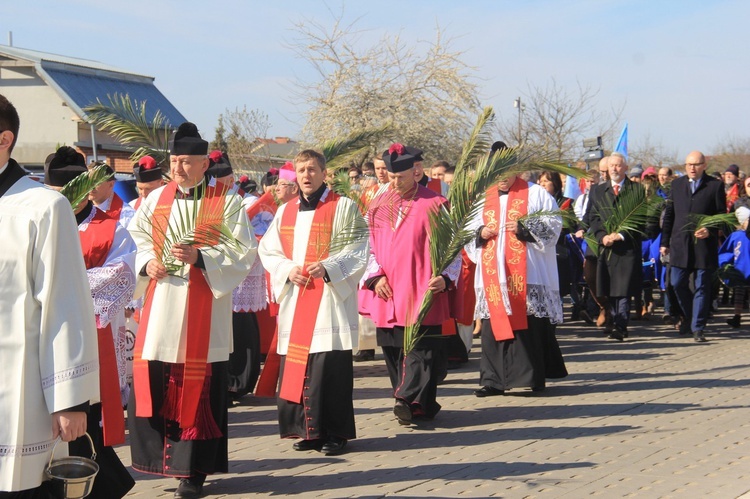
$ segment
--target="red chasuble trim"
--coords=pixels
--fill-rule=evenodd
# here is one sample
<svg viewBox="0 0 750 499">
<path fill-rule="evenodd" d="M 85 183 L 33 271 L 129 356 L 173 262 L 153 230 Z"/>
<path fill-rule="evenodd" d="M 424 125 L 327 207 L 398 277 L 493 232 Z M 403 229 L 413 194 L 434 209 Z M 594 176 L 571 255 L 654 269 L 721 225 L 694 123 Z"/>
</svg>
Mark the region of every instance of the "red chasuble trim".
<svg viewBox="0 0 750 499">
<path fill-rule="evenodd" d="M 508 295 L 512 313 L 508 315 L 503 302 L 499 278 L 497 256 L 497 238 L 489 239 L 482 252 L 482 267 L 484 290 L 489 309 L 491 326 L 496 341 L 514 339 L 513 331 L 527 329 L 526 302 L 526 243 L 519 240 L 512 232 L 505 232 L 505 266 Z M 509 191 L 505 223 L 517 220 L 528 213 L 528 184 L 518 177 Z M 497 219 L 500 213 L 499 187 L 495 186 L 487 190 L 483 215 L 483 221 L 488 228 L 495 230 L 502 230 Z"/>
<path fill-rule="evenodd" d="M 123 200 L 115 193 L 113 195 L 109 210 L 106 211 L 107 214 L 114 219 L 119 222 L 120 217 L 123 206 Z"/>
<path fill-rule="evenodd" d="M 207 369 L 207 361 L 211 328 L 211 315 L 213 296 L 201 270 L 191 265 L 188 281 L 188 307 L 186 349 L 186 357 L 184 367 L 184 382 L 179 399 L 179 420 L 181 430 L 194 426 Z M 153 404 L 151 395 L 148 368 L 148 361 L 142 358 L 143 349 L 156 281 L 152 279 L 146 292 L 140 328 L 143 333 L 137 336 L 134 354 L 133 369 L 136 403 L 136 417 L 151 417 L 153 413 Z M 166 229 L 177 189 L 176 182 L 170 182 L 161 193 L 152 217 L 152 233 L 155 249 L 158 255 L 165 241 Z M 211 186 L 207 186 L 200 205 L 196 226 L 218 221 L 223 215 L 224 193 Z M 205 234 L 198 247 L 210 246 L 218 242 L 218 235 L 205 231 L 195 231 Z"/>
<path fill-rule="evenodd" d="M 111 324 L 103 328 L 97 328 L 97 342 L 100 368 L 99 375 L 103 433 L 105 446 L 117 445 L 125 442 L 125 426 L 120 393 L 118 370 Z M 117 226 L 117 222 L 103 211 L 95 208 L 96 212 L 93 218 L 89 221 L 89 227 L 84 231 L 79 231 L 79 237 L 83 251 L 83 256 L 87 270 L 104 266 L 114 240 L 114 236 Z M 110 237 L 102 237 L 105 232 Z"/>
<path fill-rule="evenodd" d="M 294 403 L 301 403 L 307 363 L 314 330 L 325 284 L 322 278 L 314 278 L 310 277 L 307 286 L 300 290 L 294 313 L 279 397 Z M 304 275 L 306 267 L 327 257 L 330 243 L 334 217 L 338 199 L 336 194 L 329 191 L 326 199 L 319 204 L 315 209 L 306 251 L 303 269 Z M 288 203 L 282 215 L 280 229 L 280 239 L 283 251 L 287 259 L 292 260 L 297 215 L 299 210 L 299 203 Z"/>
<path fill-rule="evenodd" d="M 269 212 L 274 216 L 278 208 L 272 193 L 270 191 L 265 193 L 254 203 L 246 210 L 247 215 L 250 220 L 261 212 Z"/>
<path fill-rule="evenodd" d="M 102 421 L 104 445 L 109 446 L 125 443 L 125 422 L 121 399 L 116 357 L 111 326 L 109 323 L 106 327 L 97 329 L 99 362 L 100 366 L 99 376 L 100 380 L 100 393 L 102 412 Z"/>
</svg>

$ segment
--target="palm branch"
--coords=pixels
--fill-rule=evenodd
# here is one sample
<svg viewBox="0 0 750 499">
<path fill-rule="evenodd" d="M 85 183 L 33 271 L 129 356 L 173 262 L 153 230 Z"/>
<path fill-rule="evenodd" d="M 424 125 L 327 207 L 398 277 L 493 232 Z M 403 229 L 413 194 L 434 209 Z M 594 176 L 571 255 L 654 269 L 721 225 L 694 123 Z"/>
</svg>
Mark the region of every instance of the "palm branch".
<svg viewBox="0 0 750 499">
<path fill-rule="evenodd" d="M 688 215 L 688 222 L 683 228 L 683 230 L 695 232 L 703 228 L 710 230 L 722 230 L 726 232 L 732 232 L 739 223 L 735 213 L 721 213 L 713 215 L 708 215 L 702 214 L 692 213 Z"/>
<path fill-rule="evenodd" d="M 490 154 L 487 150 L 489 148 L 488 131 L 494 116 L 491 108 L 485 108 L 478 118 L 475 126 L 464 145 L 448 196 L 450 207 L 438 210 L 430 214 L 430 223 L 429 246 L 433 276 L 440 276 L 459 255 L 464 246 L 476 236 L 475 232 L 469 228 L 473 219 L 481 214 L 486 191 L 504 177 L 538 168 L 543 164 L 527 151 L 515 149 L 507 149 Z M 412 350 L 424 333 L 420 333 L 421 324 L 432 306 L 433 294 L 429 291 L 424 294 L 417 316 L 406 325 L 404 335 L 404 351 L 406 355 Z M 579 177 L 586 175 L 586 171 L 576 168 L 570 168 L 570 174 Z"/>
<path fill-rule="evenodd" d="M 580 222 L 575 215 L 575 213 L 570 210 L 559 210 L 542 210 L 524 215 L 517 220 L 518 223 L 528 228 L 528 223 L 532 221 L 543 219 L 547 219 L 550 217 L 557 217 L 562 219 L 563 227 L 570 227 L 578 224 Z"/>
<path fill-rule="evenodd" d="M 391 126 L 389 123 L 379 127 L 356 130 L 345 136 L 329 140 L 320 145 L 319 148 L 326 160 L 326 167 L 330 169 L 337 169 L 346 165 L 354 158 L 365 154 L 371 151 L 375 144 L 383 139 Z"/>
<path fill-rule="evenodd" d="M 743 287 L 748 286 L 748 279 L 745 278 L 744 274 L 740 271 L 732 264 L 728 263 L 721 267 L 716 272 L 716 276 L 722 285 L 728 288 Z"/>
<path fill-rule="evenodd" d="M 192 203 L 188 204 L 177 202 L 173 204 L 172 209 L 176 216 L 170 218 L 166 228 L 162 229 L 154 224 L 153 213 L 149 213 L 139 222 L 138 229 L 144 233 L 149 241 L 153 245 L 158 260 L 167 268 L 167 272 L 173 275 L 177 274 L 187 265 L 172 256 L 171 249 L 174 244 L 197 246 L 209 246 L 221 252 L 224 256 L 231 258 L 231 254 L 221 248 L 222 245 L 240 252 L 244 246 L 234 235 L 233 230 L 236 224 L 233 220 L 238 212 L 244 208 L 238 203 L 235 207 L 230 203 L 225 202 L 221 208 L 209 208 L 198 201 L 203 198 L 206 186 L 202 184 L 194 189 Z M 225 196 L 230 188 L 224 187 L 216 195 Z"/>
<path fill-rule="evenodd" d="M 98 99 L 96 104 L 83 108 L 88 120 L 95 124 L 97 128 L 108 133 L 122 143 L 135 149 L 131 155 L 130 160 L 134 162 L 146 155 L 151 155 L 159 165 L 166 164 L 168 159 L 168 145 L 172 127 L 165 115 L 158 109 L 150 121 L 147 116 L 146 107 L 147 102 L 131 100 L 129 95 L 116 93 L 108 96 L 108 102 L 104 103 Z"/>
<path fill-rule="evenodd" d="M 79 175 L 69 182 L 62 188 L 61 192 L 69 201 L 74 209 L 87 198 L 90 192 L 95 188 L 104 182 L 111 179 L 113 175 L 107 172 L 107 164 L 100 164 L 85 173 Z"/>
<path fill-rule="evenodd" d="M 644 189 L 634 186 L 634 188 L 624 189 L 617 197 L 617 202 L 611 206 L 598 206 L 593 208 L 602 222 L 606 234 L 618 234 L 645 235 L 646 226 L 655 215 L 656 211 L 663 200 L 660 196 L 654 195 L 648 196 Z M 588 233 L 584 239 L 594 252 L 598 251 L 599 245 L 594 234 Z"/>
<path fill-rule="evenodd" d="M 349 172 L 342 168 L 334 173 L 332 181 L 329 186 L 332 191 L 341 196 L 349 198 L 356 203 L 361 213 L 365 213 L 367 211 L 367 207 L 365 201 L 362 196 L 362 191 L 359 191 L 352 188 L 348 173 Z"/>
</svg>

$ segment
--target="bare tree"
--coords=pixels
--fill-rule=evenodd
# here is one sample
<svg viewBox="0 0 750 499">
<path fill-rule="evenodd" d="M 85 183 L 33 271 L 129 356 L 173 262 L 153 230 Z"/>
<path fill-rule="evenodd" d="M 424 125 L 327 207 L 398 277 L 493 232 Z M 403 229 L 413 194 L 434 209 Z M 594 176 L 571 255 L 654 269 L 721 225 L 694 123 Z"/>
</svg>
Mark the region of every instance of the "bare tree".
<svg viewBox="0 0 750 499">
<path fill-rule="evenodd" d="M 744 172 L 750 172 L 750 137 L 729 136 L 716 146 L 714 154 L 709 157 L 708 166 L 709 170 L 716 170 L 724 172 L 727 166 L 731 164 L 737 164 Z"/>
<path fill-rule="evenodd" d="M 263 140 L 266 136 L 270 128 L 270 123 L 268 115 L 258 110 L 249 110 L 244 106 L 233 110 L 227 109 L 219 118 L 219 125 L 226 133 L 222 137 L 226 145 L 226 150 L 234 166 L 241 171 L 260 170 L 259 164 L 268 164 L 270 158 L 268 148 Z"/>
<path fill-rule="evenodd" d="M 640 134 L 637 141 L 635 139 L 630 143 L 634 146 L 628 150 L 629 163 L 634 165 L 640 163 L 645 167 L 649 166 L 662 167 L 662 166 L 671 167 L 679 163 L 677 147 L 669 151 L 661 142 L 655 143 L 652 139 L 650 133 Z"/>
<path fill-rule="evenodd" d="M 575 89 L 571 90 L 560 86 L 553 77 L 545 88 L 527 84 L 527 91 L 521 99 L 521 117 L 506 115 L 499 125 L 501 136 L 507 138 L 510 143 L 531 148 L 547 158 L 559 161 L 572 161 L 580 157 L 582 139 L 589 137 L 602 136 L 604 144 L 611 143 L 624 106 L 606 112 L 600 110 L 597 100 L 599 91 L 578 83 Z"/>
<path fill-rule="evenodd" d="M 345 136 L 357 130 L 374 129 L 390 124 L 390 139 L 421 148 L 429 159 L 444 159 L 455 161 L 460 153 L 462 141 L 470 132 L 475 115 L 480 111 L 476 84 L 471 81 L 472 69 L 460 60 L 463 53 L 452 50 L 440 27 L 436 28 L 435 41 L 407 44 L 398 33 L 389 33 L 372 45 L 364 44 L 362 33 L 356 30 L 356 21 L 345 26 L 342 14 L 335 16 L 331 28 L 309 20 L 295 24 L 298 37 L 290 46 L 300 58 L 310 63 L 317 74 L 317 79 L 297 80 L 295 98 L 298 104 L 309 106 L 303 131 L 303 139 L 308 143 L 319 144 L 335 137 Z M 372 153 L 385 146 L 381 143 L 372 143 Z"/>
</svg>

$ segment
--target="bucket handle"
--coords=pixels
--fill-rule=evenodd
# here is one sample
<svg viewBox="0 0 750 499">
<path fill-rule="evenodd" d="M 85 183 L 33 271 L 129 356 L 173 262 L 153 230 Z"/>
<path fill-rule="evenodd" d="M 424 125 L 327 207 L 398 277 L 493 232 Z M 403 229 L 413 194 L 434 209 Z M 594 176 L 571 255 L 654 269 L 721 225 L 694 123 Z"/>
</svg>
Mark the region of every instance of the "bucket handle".
<svg viewBox="0 0 750 499">
<path fill-rule="evenodd" d="M 90 443 L 92 454 L 91 459 L 95 461 L 97 455 L 95 449 L 93 441 L 90 435 L 86 431 L 85 435 L 88 439 Z M 54 453 L 58 443 L 63 440 L 59 437 L 58 437 L 53 447 L 52 453 L 48 465 L 48 469 L 50 469 L 52 462 L 54 458 Z"/>
</svg>

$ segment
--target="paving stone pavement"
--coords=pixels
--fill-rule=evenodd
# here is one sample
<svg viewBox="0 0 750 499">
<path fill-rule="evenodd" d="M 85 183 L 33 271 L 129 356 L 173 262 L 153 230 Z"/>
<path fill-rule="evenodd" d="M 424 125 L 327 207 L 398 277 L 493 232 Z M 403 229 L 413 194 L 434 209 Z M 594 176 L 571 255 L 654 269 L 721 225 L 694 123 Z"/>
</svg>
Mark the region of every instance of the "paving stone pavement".
<svg viewBox="0 0 750 499">
<path fill-rule="evenodd" d="M 400 426 L 394 418 L 386 369 L 380 354 L 375 361 L 355 364 L 355 405 L 358 439 L 349 442 L 347 454 L 328 458 L 316 452 L 294 452 L 291 441 L 278 438 L 275 400 L 247 397 L 230 410 L 230 474 L 209 477 L 204 490 L 208 497 L 227 498 L 282 496 L 319 497 L 412 497 L 416 498 L 479 497 L 533 498 L 540 497 L 750 497 L 750 327 L 733 330 L 724 324 L 730 310 L 723 308 L 707 329 L 708 344 L 697 344 L 656 320 L 631 322 L 630 337 L 623 344 L 608 340 L 596 329 L 578 321 L 558 327 L 558 337 L 570 374 L 565 380 L 550 380 L 546 391 L 512 390 L 502 397 L 476 398 L 471 391 L 478 387 L 479 345 L 476 339 L 469 363 L 449 374 L 437 393 L 443 408 L 434 421 L 410 427 Z M 138 482 L 129 497 L 172 497 L 177 481 L 132 472 Z M 125 464 L 131 463 L 127 445 L 117 449 Z"/>
</svg>

